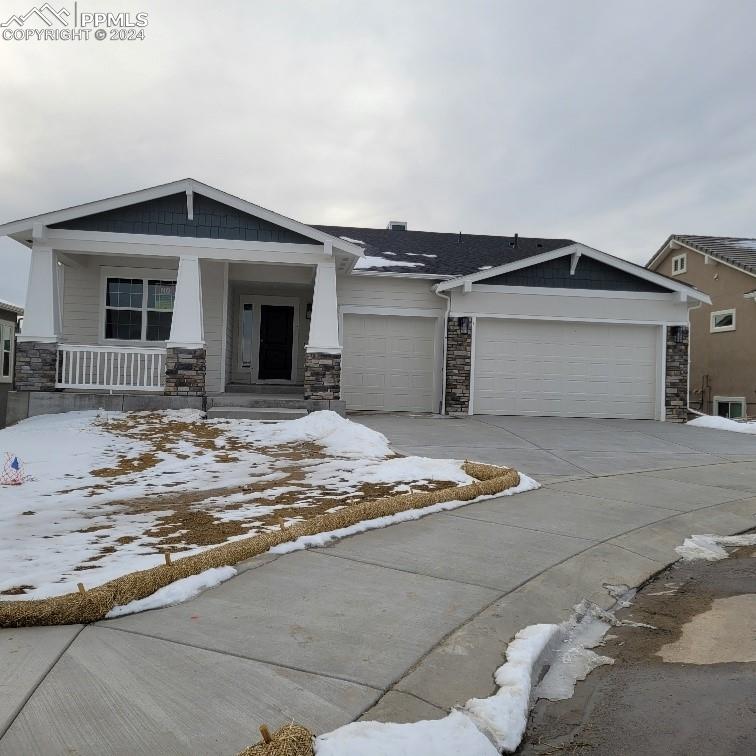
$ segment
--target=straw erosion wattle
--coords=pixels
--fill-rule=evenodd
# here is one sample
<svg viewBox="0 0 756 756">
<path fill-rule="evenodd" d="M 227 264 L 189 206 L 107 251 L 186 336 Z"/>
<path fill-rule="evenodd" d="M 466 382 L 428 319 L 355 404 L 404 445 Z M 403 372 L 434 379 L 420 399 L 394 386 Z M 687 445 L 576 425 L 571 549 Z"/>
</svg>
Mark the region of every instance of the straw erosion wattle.
<svg viewBox="0 0 756 756">
<path fill-rule="evenodd" d="M 308 523 L 353 525 L 356 507 L 389 498 L 465 489 L 477 481 L 460 461 L 398 456 L 383 435 L 325 410 L 296 420 L 271 423 L 239 420 L 207 420 L 195 410 L 140 413 L 81 412 L 35 417 L 0 432 L 0 450 L 9 449 L 24 461 L 31 479 L 21 486 L 3 490 L 3 505 L 0 511 L 0 547 L 8 560 L 0 582 L 0 593 L 16 601 L 34 601 L 76 592 L 80 583 L 86 591 L 132 573 L 164 566 L 167 553 L 174 555 L 173 564 L 222 546 L 273 533 L 277 542 L 291 540 Z M 507 486 L 519 483 L 513 470 Z"/>
</svg>

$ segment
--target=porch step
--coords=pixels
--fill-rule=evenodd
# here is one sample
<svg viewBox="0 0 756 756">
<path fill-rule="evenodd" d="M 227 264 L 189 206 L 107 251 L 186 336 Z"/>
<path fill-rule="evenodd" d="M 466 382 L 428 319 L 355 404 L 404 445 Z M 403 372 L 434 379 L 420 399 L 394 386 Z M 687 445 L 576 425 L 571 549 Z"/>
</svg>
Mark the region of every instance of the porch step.
<svg viewBox="0 0 756 756">
<path fill-rule="evenodd" d="M 261 394 L 241 394 L 221 394 L 207 397 L 208 408 L 217 408 L 229 407 L 236 408 L 267 408 L 308 409 L 308 404 L 304 399 L 302 393 L 297 396 Z"/>
<path fill-rule="evenodd" d="M 308 414 L 307 409 L 293 408 L 265 407 L 245 407 L 223 406 L 208 409 L 207 414 L 208 419 L 216 419 L 220 418 L 233 419 L 260 420 L 290 420 L 299 418 Z"/>
<path fill-rule="evenodd" d="M 226 390 L 229 393 L 240 394 L 264 394 L 287 395 L 291 394 L 298 395 L 303 395 L 303 384 L 297 384 L 229 384 Z"/>
</svg>

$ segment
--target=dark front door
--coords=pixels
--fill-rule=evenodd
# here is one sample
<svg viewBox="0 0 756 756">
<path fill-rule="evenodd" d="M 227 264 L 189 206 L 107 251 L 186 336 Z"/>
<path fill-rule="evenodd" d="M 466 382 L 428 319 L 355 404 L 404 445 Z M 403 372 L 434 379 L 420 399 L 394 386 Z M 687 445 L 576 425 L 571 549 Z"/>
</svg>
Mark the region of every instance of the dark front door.
<svg viewBox="0 0 756 756">
<path fill-rule="evenodd" d="M 294 310 L 292 306 L 284 305 L 270 305 L 262 304 L 260 308 L 260 342 L 258 380 L 290 380 L 292 376 L 293 318 Z"/>
</svg>

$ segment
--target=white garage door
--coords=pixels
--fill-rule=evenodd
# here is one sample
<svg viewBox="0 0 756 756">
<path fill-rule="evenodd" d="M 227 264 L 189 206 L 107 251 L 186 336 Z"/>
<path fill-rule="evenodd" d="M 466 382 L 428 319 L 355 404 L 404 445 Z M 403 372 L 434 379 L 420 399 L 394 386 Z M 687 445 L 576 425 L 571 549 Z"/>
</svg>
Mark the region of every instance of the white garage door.
<svg viewBox="0 0 756 756">
<path fill-rule="evenodd" d="M 358 315 L 345 314 L 343 321 L 342 394 L 348 409 L 391 411 L 434 411 L 434 352 L 436 318 Z"/>
<path fill-rule="evenodd" d="M 475 339 L 474 412 L 480 414 L 523 415 L 577 417 L 656 418 L 658 327 L 521 320 L 478 319 Z"/>
</svg>

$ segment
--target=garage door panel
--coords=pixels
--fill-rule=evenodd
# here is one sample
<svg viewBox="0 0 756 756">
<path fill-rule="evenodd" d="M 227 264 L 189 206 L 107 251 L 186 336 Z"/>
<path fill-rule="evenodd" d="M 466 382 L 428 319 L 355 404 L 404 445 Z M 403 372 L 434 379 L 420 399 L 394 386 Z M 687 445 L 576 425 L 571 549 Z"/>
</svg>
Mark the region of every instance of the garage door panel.
<svg viewBox="0 0 756 756">
<path fill-rule="evenodd" d="M 434 411 L 435 339 L 436 320 L 432 318 L 345 314 L 343 321 L 343 334 L 342 376 L 343 396 L 349 409 L 392 411 Z"/>
<path fill-rule="evenodd" d="M 656 413 L 657 362 L 656 357 L 657 331 L 656 327 L 518 320 L 477 319 L 474 389 L 474 412 L 484 414 L 509 414 L 608 417 L 654 418 Z"/>
</svg>

